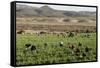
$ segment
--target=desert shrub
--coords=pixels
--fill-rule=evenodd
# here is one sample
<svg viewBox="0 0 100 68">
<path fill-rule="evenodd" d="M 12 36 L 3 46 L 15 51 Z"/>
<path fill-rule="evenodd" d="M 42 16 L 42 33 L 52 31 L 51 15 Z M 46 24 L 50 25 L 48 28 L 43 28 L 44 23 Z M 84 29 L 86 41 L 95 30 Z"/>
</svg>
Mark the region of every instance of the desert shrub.
<svg viewBox="0 0 100 68">
<path fill-rule="evenodd" d="M 74 33 L 73 32 L 69 32 L 68 38 L 69 37 L 74 37 Z"/>
<path fill-rule="evenodd" d="M 87 29 L 86 32 L 87 33 L 91 32 Z"/>
<path fill-rule="evenodd" d="M 66 22 L 70 22 L 70 19 L 65 19 L 62 21 Z"/>
<path fill-rule="evenodd" d="M 40 34 L 46 34 L 48 32 L 42 31 L 41 30 Z"/>
<path fill-rule="evenodd" d="M 51 22 L 52 20 L 52 22 L 56 21 L 56 19 L 50 18 L 44 18 L 36 20 L 39 22 Z"/>
<path fill-rule="evenodd" d="M 80 31 L 78 29 L 74 31 L 78 33 Z"/>
<path fill-rule="evenodd" d="M 79 23 L 83 22 L 87 22 L 87 20 L 83 19 L 78 20 Z"/>
<path fill-rule="evenodd" d="M 17 31 L 17 34 L 21 34 L 25 32 L 24 30 L 21 30 Z"/>
<path fill-rule="evenodd" d="M 96 21 L 96 19 L 94 18 L 92 18 L 89 20 Z"/>
</svg>

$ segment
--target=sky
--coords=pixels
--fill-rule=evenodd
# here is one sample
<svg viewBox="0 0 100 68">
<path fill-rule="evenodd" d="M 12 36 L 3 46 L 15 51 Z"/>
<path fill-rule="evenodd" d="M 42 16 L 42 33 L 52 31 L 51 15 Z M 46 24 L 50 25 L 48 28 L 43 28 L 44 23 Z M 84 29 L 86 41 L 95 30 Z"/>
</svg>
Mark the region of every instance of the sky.
<svg viewBox="0 0 100 68">
<path fill-rule="evenodd" d="M 78 6 L 69 6 L 57 5 L 53 5 L 41 4 L 30 4 L 22 3 L 18 3 L 16 4 L 27 5 L 35 7 L 39 7 L 38 8 L 43 6 L 46 5 L 54 9 L 59 10 L 72 11 L 96 11 L 96 8 L 94 7 L 84 7 L 80 6 L 82 7 Z"/>
</svg>

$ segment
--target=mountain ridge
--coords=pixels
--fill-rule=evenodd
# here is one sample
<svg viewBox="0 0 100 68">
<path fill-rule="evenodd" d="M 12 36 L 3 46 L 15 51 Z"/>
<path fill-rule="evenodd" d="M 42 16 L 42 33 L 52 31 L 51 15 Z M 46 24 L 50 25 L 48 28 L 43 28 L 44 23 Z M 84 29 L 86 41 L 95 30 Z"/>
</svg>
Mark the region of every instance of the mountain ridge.
<svg viewBox="0 0 100 68">
<path fill-rule="evenodd" d="M 18 5 L 17 3 L 16 10 L 16 15 L 19 17 L 23 17 L 36 16 L 41 16 L 54 17 L 60 17 L 73 16 L 96 16 L 96 12 L 84 11 L 78 11 L 80 12 L 72 11 L 58 10 L 52 8 L 46 5 L 39 7 L 39 8 L 31 6 L 25 5 Z"/>
</svg>

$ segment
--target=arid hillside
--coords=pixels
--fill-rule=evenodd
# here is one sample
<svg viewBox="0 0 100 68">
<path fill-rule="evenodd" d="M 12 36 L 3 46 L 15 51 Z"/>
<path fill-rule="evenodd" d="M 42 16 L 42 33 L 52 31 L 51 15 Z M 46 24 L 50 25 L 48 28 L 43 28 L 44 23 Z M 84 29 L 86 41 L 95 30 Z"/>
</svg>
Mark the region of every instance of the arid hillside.
<svg viewBox="0 0 100 68">
<path fill-rule="evenodd" d="M 22 18 L 17 18 L 17 28 L 16 26 L 17 30 L 26 30 L 41 31 L 50 31 L 50 32 L 54 31 L 58 31 L 65 32 L 70 31 L 83 32 L 87 31 L 87 30 L 91 32 L 95 32 L 96 30 L 96 19 L 93 17 L 60 17 L 62 18 L 58 17 L 59 18 L 55 17 L 33 17 L 29 18 L 26 17 Z"/>
</svg>

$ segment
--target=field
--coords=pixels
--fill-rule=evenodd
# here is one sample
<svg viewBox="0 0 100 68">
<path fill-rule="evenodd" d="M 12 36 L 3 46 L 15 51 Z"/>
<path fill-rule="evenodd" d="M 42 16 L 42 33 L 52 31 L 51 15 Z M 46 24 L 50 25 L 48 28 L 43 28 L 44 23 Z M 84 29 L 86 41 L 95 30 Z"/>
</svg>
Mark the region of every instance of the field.
<svg viewBox="0 0 100 68">
<path fill-rule="evenodd" d="M 58 35 L 58 33 L 49 33 L 51 34 L 47 33 L 46 33 L 38 35 L 36 33 L 32 34 L 17 34 L 17 38 L 16 43 L 17 41 L 16 45 L 17 44 L 16 48 L 17 52 L 16 57 L 17 65 L 21 65 L 36 64 L 45 64 L 60 63 L 76 62 L 87 61 L 95 61 L 96 59 L 96 33 L 77 33 L 77 36 L 76 33 L 73 37 L 69 37 L 69 34 L 67 33 L 65 33 L 65 37 L 61 34 Z M 32 50 L 25 50 L 25 46 L 24 46 L 26 43 L 30 43 L 35 45 L 36 46 L 36 50 L 30 51 Z M 63 46 L 61 46 L 58 44 L 62 41 L 63 42 Z M 68 46 L 72 46 L 70 45 L 74 45 L 74 48 L 72 49 Z M 87 53 L 86 48 L 87 47 L 90 49 Z M 79 49 L 80 51 L 81 52 L 76 52 L 76 49 Z M 47 46 L 45 46 L 45 43 L 47 43 Z M 78 44 L 81 43 L 81 46 Z M 90 36 L 87 36 L 88 35 Z"/>
<path fill-rule="evenodd" d="M 40 64 L 45 64 L 62 63 L 76 62 L 89 61 L 96 61 L 96 21 L 95 17 L 72 17 L 68 16 L 70 17 L 21 17 L 23 18 L 17 17 L 16 19 L 17 23 L 16 24 L 16 64 L 19 65 L 23 65 Z M 30 46 L 27 46 L 28 45 Z"/>
</svg>

